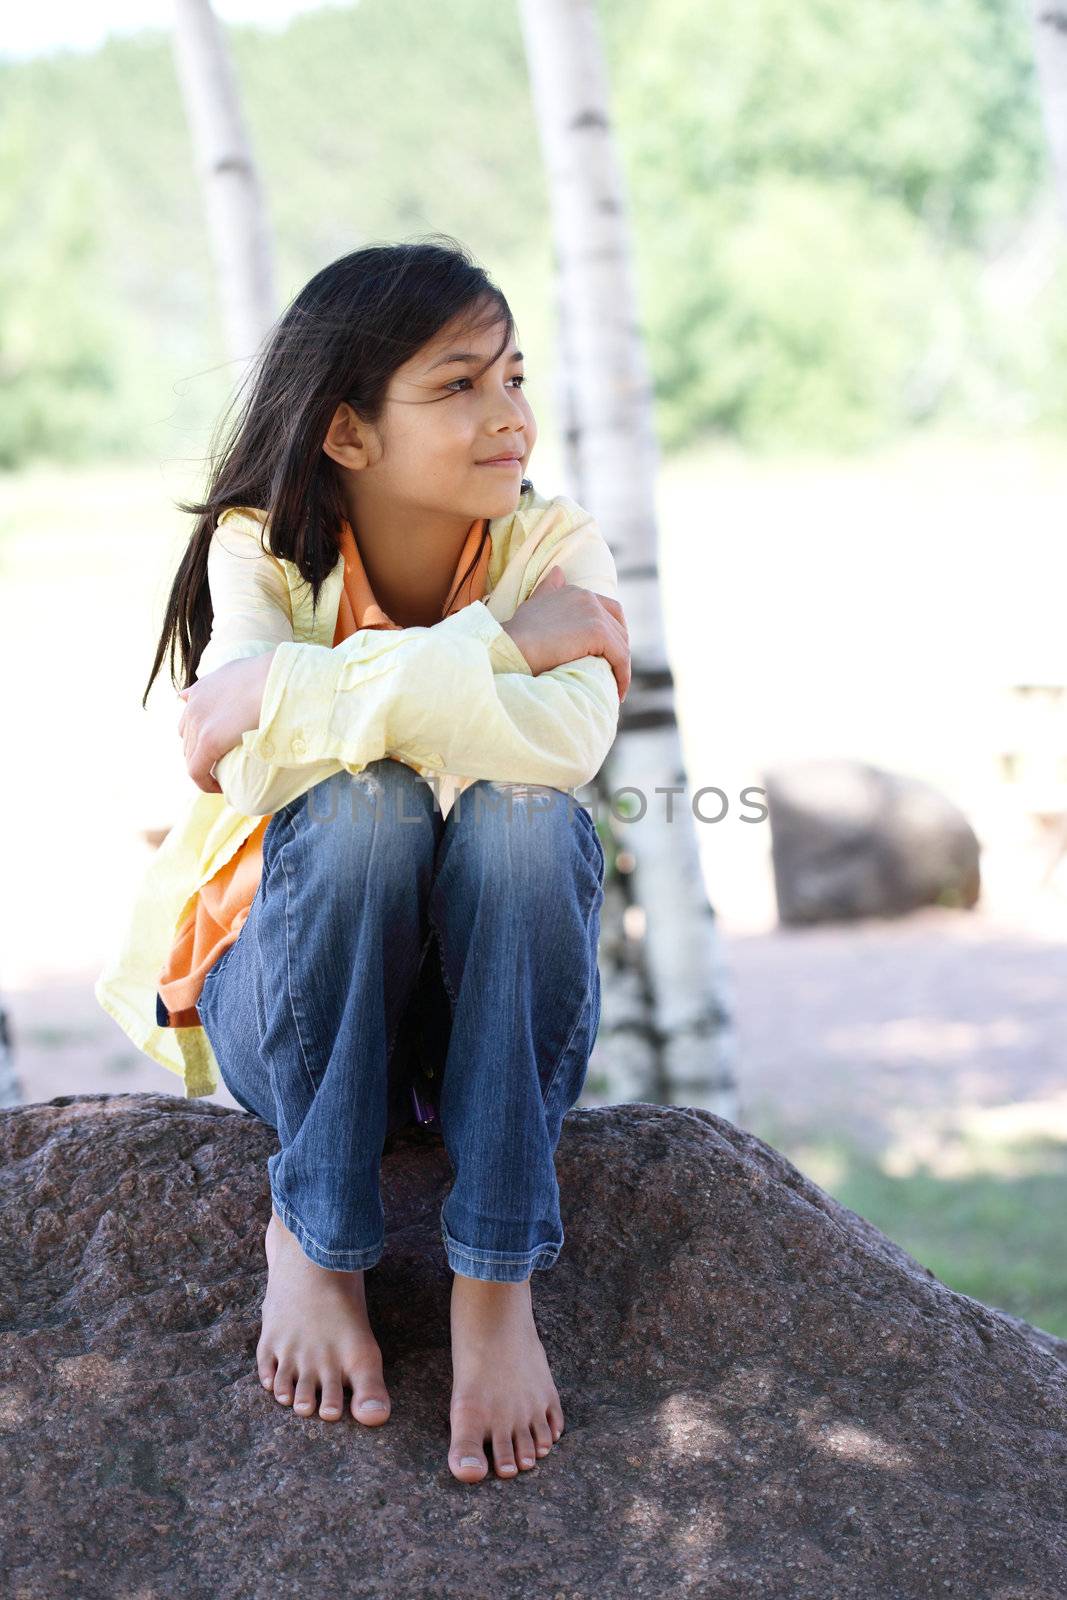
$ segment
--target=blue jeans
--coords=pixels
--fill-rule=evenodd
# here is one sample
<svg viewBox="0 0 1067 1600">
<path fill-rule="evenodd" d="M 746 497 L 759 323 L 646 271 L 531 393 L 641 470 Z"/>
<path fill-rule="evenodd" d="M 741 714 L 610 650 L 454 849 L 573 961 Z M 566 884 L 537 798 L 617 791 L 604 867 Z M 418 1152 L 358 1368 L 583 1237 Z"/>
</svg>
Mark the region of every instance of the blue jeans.
<svg viewBox="0 0 1067 1600">
<path fill-rule="evenodd" d="M 245 925 L 207 973 L 197 1008 L 227 1087 L 240 1105 L 277 1129 L 281 1149 L 267 1160 L 273 1206 L 312 1262 L 337 1271 L 372 1268 L 384 1252 L 385 1233 L 378 1172 L 385 1137 L 402 1121 L 412 1054 L 437 1078 L 440 1130 L 455 1176 L 439 1220 L 450 1269 L 476 1279 L 517 1282 L 554 1263 L 564 1242 L 554 1158 L 564 1116 L 580 1097 L 600 1019 L 598 946 L 605 858 L 590 812 L 562 790 L 478 781 L 460 795 L 445 819 L 429 784 L 404 763 L 385 757 L 354 775 L 342 770 L 273 814 L 264 834 L 262 878 Z"/>
</svg>

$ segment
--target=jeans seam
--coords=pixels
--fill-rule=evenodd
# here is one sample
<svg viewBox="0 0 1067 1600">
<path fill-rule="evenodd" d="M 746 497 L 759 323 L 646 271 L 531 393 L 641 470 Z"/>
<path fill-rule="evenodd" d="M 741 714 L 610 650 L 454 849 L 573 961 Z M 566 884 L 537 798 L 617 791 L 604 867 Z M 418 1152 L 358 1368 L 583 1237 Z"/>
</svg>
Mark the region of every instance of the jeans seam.
<svg viewBox="0 0 1067 1600">
<path fill-rule="evenodd" d="M 433 917 L 432 910 L 428 906 L 427 917 L 430 924 L 432 934 L 437 943 L 440 971 L 447 995 L 454 1015 L 458 1000 L 452 989 L 445 964 L 443 941 Z"/>
<path fill-rule="evenodd" d="M 458 1241 L 451 1239 L 442 1222 L 441 1229 L 441 1236 L 447 1248 L 454 1254 L 474 1262 L 491 1265 L 518 1266 L 528 1265 L 546 1255 L 558 1256 L 562 1246 L 557 1246 L 554 1242 L 544 1243 L 524 1252 L 498 1252 L 481 1250 L 464 1245 Z"/>
<path fill-rule="evenodd" d="M 585 999 L 556 1062 L 548 1084 L 544 1092 L 544 1103 L 547 1103 L 563 1062 L 572 1043 L 579 1025 L 586 1013 L 592 995 L 592 985 L 588 984 L 586 990 Z M 453 1010 L 458 1003 L 457 999 L 452 990 L 445 965 L 443 944 L 432 915 L 432 910 L 428 908 L 428 919 L 437 938 L 438 949 L 442 976 Z M 602 888 L 603 854 L 601 849 L 601 873 L 597 874 Z M 595 832 L 595 825 L 590 815 L 586 812 L 587 817 Z M 594 904 L 597 897 L 594 893 Z"/>
<path fill-rule="evenodd" d="M 311 1072 L 304 1043 L 301 1032 L 293 994 L 291 956 L 289 931 L 290 909 L 290 879 L 283 853 L 279 855 L 280 863 L 285 882 L 285 906 L 283 918 L 286 954 L 286 989 L 303 1066 L 313 1094 L 317 1093 L 318 1087 Z M 286 818 L 290 833 L 294 833 L 292 819 Z"/>
<path fill-rule="evenodd" d="M 547 1106 L 561 1068 L 572 1044 L 579 1025 L 587 1015 L 592 1002 L 594 986 L 594 982 L 591 977 L 587 983 L 583 1001 L 571 1030 L 558 1058 L 547 1086 L 544 1091 L 544 1102 Z M 590 910 L 590 916 L 598 898 L 595 892 Z M 594 955 L 594 961 L 599 962 L 599 949 Z M 603 886 L 601 881 L 597 892 Z"/>
<path fill-rule="evenodd" d="M 591 986 L 588 986 L 583 1001 L 571 1030 L 558 1058 L 547 1086 L 544 1091 L 544 1102 L 547 1106 L 562 1065 L 572 1044 L 579 1025 L 587 1014 L 592 992 Z"/>
</svg>

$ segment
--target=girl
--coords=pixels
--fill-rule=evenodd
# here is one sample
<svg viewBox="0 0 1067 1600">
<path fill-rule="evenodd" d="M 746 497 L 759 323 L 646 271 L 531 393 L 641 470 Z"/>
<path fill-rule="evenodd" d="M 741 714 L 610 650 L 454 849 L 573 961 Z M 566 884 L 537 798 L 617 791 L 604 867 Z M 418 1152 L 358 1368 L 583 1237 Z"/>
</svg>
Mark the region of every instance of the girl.
<svg viewBox="0 0 1067 1600">
<path fill-rule="evenodd" d="M 385 1249 L 378 1175 L 384 1139 L 407 1121 L 437 1118 L 456 1178 L 440 1215 L 443 1246 L 453 1274 L 450 1471 L 465 1483 L 487 1476 L 486 1440 L 499 1478 L 532 1467 L 563 1432 L 563 1411 L 533 1319 L 529 1276 L 554 1264 L 563 1242 L 553 1158 L 565 1113 L 579 1099 L 599 1021 L 598 934 L 605 858 L 591 817 L 570 792 L 595 777 L 612 742 L 629 680 L 629 644 L 611 554 L 594 521 L 570 498 L 544 499 L 523 475 L 537 436 L 508 303 L 486 273 L 452 242 L 363 248 L 313 276 L 271 330 L 203 503 L 182 506 L 198 519 L 173 585 L 145 699 L 168 647 L 182 655 L 181 733 L 189 774 L 202 792 L 151 861 L 121 953 L 96 983 L 97 998 L 144 1050 L 183 1076 L 187 1096 L 214 1093 L 220 1077 L 240 1105 L 278 1130 L 280 1150 L 267 1162 L 273 1206 L 265 1241 L 269 1271 L 256 1364 L 263 1386 L 300 1414 L 339 1419 L 348 1384 L 357 1421 L 380 1425 L 391 1410 L 379 1349 L 368 1320 L 363 1278 Z M 418 1074 L 436 1097 L 428 1109 L 412 1087 Z"/>
</svg>

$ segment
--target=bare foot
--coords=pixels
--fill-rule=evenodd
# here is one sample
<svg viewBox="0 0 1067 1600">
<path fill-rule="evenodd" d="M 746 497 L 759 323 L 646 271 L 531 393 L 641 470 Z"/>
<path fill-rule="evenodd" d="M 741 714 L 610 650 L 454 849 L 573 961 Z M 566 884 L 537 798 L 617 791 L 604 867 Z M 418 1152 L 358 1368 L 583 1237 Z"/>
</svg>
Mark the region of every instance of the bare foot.
<svg viewBox="0 0 1067 1600">
<path fill-rule="evenodd" d="M 273 1208 L 264 1243 L 270 1272 L 262 1312 L 262 1329 L 257 1351 L 257 1367 L 263 1388 L 272 1390 L 277 1401 L 305 1417 L 316 1413 L 318 1386 L 323 1394 L 317 1413 L 323 1420 L 338 1421 L 344 1409 L 344 1385 L 353 1388 L 352 1414 L 359 1422 L 376 1427 L 388 1419 L 391 1405 L 384 1381 L 380 1349 L 370 1327 L 366 1304 L 363 1271 L 332 1271 L 311 1262 Z"/>
<path fill-rule="evenodd" d="M 559 1397 L 533 1317 L 530 1282 L 508 1283 L 478 1280 L 455 1273 L 451 1299 L 453 1382 L 450 1407 L 451 1441 L 448 1460 L 453 1475 L 464 1482 L 479 1482 L 489 1471 L 483 1442 L 490 1437 L 496 1475 L 506 1479 L 535 1466 L 536 1459 L 546 1455 L 565 1429 Z"/>
</svg>

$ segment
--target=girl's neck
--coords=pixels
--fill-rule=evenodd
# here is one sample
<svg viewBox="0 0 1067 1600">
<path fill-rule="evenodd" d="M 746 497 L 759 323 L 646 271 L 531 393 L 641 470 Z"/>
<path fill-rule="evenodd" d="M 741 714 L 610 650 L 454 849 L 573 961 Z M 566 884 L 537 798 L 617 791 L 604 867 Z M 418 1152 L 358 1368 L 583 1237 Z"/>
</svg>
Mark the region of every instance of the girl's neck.
<svg viewBox="0 0 1067 1600">
<path fill-rule="evenodd" d="M 408 513 L 350 506 L 349 520 L 373 596 L 389 617 L 402 627 L 431 626 L 440 619 L 471 524 L 454 517 L 440 517 L 435 524 L 421 517 L 415 526 Z"/>
</svg>

